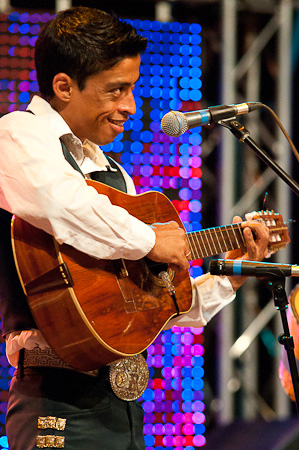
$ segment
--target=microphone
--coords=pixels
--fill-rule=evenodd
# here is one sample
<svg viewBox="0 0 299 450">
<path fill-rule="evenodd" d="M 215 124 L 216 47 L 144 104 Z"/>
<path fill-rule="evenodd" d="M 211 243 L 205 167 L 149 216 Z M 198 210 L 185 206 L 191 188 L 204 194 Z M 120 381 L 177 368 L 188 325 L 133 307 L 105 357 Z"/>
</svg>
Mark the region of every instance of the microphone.
<svg viewBox="0 0 299 450">
<path fill-rule="evenodd" d="M 171 111 L 164 115 L 161 122 L 161 126 L 164 133 L 168 135 L 177 137 L 181 135 L 191 128 L 193 128 L 202 125 L 209 125 L 212 123 L 225 119 L 234 118 L 238 115 L 247 113 L 263 107 L 263 104 L 259 102 L 248 102 L 246 103 L 215 106 L 207 109 L 182 113 L 179 111 Z"/>
<path fill-rule="evenodd" d="M 238 260 L 228 260 L 220 259 L 218 260 L 211 260 L 209 267 L 211 275 L 220 275 L 243 276 L 253 276 L 261 278 L 266 277 L 272 276 L 289 277 L 299 277 L 299 266 L 295 265 L 274 263 L 267 263 L 254 261 Z"/>
</svg>

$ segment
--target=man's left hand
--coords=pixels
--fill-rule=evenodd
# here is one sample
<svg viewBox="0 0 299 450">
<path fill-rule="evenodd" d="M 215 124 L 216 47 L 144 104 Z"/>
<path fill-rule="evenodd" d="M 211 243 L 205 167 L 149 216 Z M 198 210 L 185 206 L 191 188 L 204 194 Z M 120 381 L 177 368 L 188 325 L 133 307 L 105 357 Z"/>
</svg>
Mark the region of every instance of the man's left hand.
<svg viewBox="0 0 299 450">
<path fill-rule="evenodd" d="M 236 259 L 243 260 L 262 261 L 268 253 L 269 235 L 269 229 L 261 222 L 253 220 L 251 221 L 245 221 L 243 222 L 241 217 L 235 216 L 232 223 L 241 223 L 241 227 L 243 228 L 243 233 L 246 244 L 247 251 L 242 254 L 241 250 L 235 250 L 225 253 L 225 259 Z M 229 279 L 232 285 L 234 290 L 237 290 L 245 281 L 247 277 L 243 276 L 228 276 Z"/>
</svg>

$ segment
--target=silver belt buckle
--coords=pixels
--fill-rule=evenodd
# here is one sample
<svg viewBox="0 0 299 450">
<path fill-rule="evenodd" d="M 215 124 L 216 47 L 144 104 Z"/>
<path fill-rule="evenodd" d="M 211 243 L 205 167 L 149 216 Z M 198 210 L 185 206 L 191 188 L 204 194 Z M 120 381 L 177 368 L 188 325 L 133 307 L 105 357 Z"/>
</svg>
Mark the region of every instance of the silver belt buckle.
<svg viewBox="0 0 299 450">
<path fill-rule="evenodd" d="M 115 395 L 122 400 L 129 401 L 135 400 L 142 395 L 147 386 L 149 378 L 149 370 L 145 358 L 140 354 L 131 357 L 119 360 L 109 365 L 109 376 L 111 387 Z"/>
</svg>

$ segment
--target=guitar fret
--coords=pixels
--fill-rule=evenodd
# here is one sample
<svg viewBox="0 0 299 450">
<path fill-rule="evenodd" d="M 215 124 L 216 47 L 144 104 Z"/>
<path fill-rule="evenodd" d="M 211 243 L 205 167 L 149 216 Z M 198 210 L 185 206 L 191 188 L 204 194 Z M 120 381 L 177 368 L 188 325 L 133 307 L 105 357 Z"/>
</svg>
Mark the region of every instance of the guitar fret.
<svg viewBox="0 0 299 450">
<path fill-rule="evenodd" d="M 216 230 L 215 235 L 219 248 L 217 251 L 217 253 L 221 253 L 222 251 L 222 249 L 220 241 L 218 236 L 218 232 L 216 231 L 218 231 L 220 227 L 219 227 L 215 230 L 215 232 Z M 216 244 L 215 247 L 216 249 Z"/>
<path fill-rule="evenodd" d="M 200 233 L 197 235 L 197 239 L 198 241 L 201 240 L 202 250 L 201 248 L 202 254 L 203 258 L 204 256 L 208 256 L 209 253 L 204 240 L 203 237 L 202 233 Z"/>
<path fill-rule="evenodd" d="M 217 245 L 217 240 L 219 243 L 218 239 L 218 236 L 217 229 L 215 229 L 215 233 L 214 234 L 216 239 L 213 239 L 213 234 L 212 236 L 212 240 L 215 250 L 216 254 L 219 253 L 219 248 L 218 250 L 216 243 Z"/>
<path fill-rule="evenodd" d="M 193 246 L 191 241 L 193 240 L 193 234 L 191 233 L 186 233 L 187 240 L 191 251 L 191 259 L 197 259 L 195 258 L 194 257 Z"/>
<path fill-rule="evenodd" d="M 219 253 L 221 249 L 220 243 L 218 237 L 217 228 L 215 228 L 215 234 L 214 232 L 215 236 L 217 242 L 218 240 L 219 248 L 217 248 L 216 244 L 217 243 L 213 241 L 213 235 L 212 238 L 212 242 L 214 246 L 215 250 L 215 254 Z M 211 235 L 212 235 L 211 230 L 209 230 Z"/>
<path fill-rule="evenodd" d="M 233 224 L 228 227 L 229 229 L 232 233 L 232 237 L 231 238 L 228 230 L 228 234 L 231 246 L 230 250 L 235 249 L 239 247 L 240 247 L 239 240 L 238 242 L 238 237 L 235 231 L 236 231 L 236 228 L 238 228 L 238 224 Z"/>
<path fill-rule="evenodd" d="M 236 224 L 239 231 L 239 233 L 240 241 L 238 240 L 237 236 L 236 237 L 236 241 L 239 246 L 240 246 L 240 242 L 241 241 L 242 246 L 246 247 L 246 243 L 244 238 L 242 229 L 240 224 Z M 234 234 L 237 235 L 235 234 L 235 228 L 234 230 Z"/>
<path fill-rule="evenodd" d="M 235 229 L 234 225 L 231 225 L 231 230 L 232 228 L 233 235 L 235 239 L 235 242 L 238 243 L 238 239 L 236 233 L 235 234 Z"/>
<path fill-rule="evenodd" d="M 207 230 L 203 230 L 203 233 L 204 239 L 205 237 L 208 245 L 209 250 L 210 248 L 210 253 L 208 254 L 213 254 L 213 251 L 210 244 L 207 234 Z"/>
<path fill-rule="evenodd" d="M 191 232 L 193 233 L 187 233 L 187 237 L 191 251 L 191 256 L 192 260 L 194 260 L 200 258 L 198 251 L 199 243 L 197 237 L 197 233 L 195 232 Z"/>
<path fill-rule="evenodd" d="M 202 230 L 201 237 L 202 235 L 202 239 L 205 243 L 206 249 L 207 249 L 207 253 L 208 255 L 212 253 L 213 253 L 212 248 L 211 248 L 209 240 L 206 233 L 207 233 L 207 230 Z"/>
<path fill-rule="evenodd" d="M 224 246 L 225 244 L 225 251 L 228 251 L 228 247 L 227 247 L 225 238 L 222 231 L 223 230 L 227 231 L 226 228 L 227 227 L 219 227 L 219 230 L 221 234 L 223 241 Z M 229 234 L 227 232 L 227 234 L 229 238 Z"/>
<path fill-rule="evenodd" d="M 195 255 L 195 259 L 198 259 L 199 257 L 198 248 L 200 248 L 199 242 L 198 240 L 197 233 L 194 233 L 194 239 L 196 247 L 195 248 L 196 251 Z"/>
<path fill-rule="evenodd" d="M 198 257 L 195 259 L 198 259 L 209 255 L 204 241 L 202 235 L 203 232 L 201 231 L 197 231 L 199 232 L 194 232 L 194 236 L 196 240 L 197 244 L 197 249 L 196 247 L 197 252 L 196 256 Z M 200 250 L 200 254 L 199 252 Z"/>
<path fill-rule="evenodd" d="M 212 253 L 216 254 L 220 251 L 217 248 L 215 243 L 213 239 L 212 232 L 211 230 L 207 230 L 207 232 L 210 236 L 211 238 L 210 242 L 213 244 L 214 248 L 215 251 L 212 250 L 211 245 L 210 247 L 212 251 Z M 217 230 L 215 229 L 214 228 L 215 232 L 214 231 L 213 235 L 214 233 L 217 238 Z"/>
<path fill-rule="evenodd" d="M 207 255 L 207 251 L 205 245 L 205 244 L 202 238 L 201 232 L 197 232 L 199 233 L 196 233 L 196 238 L 198 245 L 199 249 L 201 250 L 202 256 L 203 257 Z M 200 244 L 199 237 L 202 242 L 202 244 Z"/>
</svg>

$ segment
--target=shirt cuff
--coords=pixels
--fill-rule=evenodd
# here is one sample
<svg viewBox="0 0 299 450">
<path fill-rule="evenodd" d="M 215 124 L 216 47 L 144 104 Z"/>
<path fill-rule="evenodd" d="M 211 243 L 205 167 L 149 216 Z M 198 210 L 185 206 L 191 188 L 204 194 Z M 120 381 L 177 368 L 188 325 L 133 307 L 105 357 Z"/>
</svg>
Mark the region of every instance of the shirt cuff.
<svg viewBox="0 0 299 450">
<path fill-rule="evenodd" d="M 170 320 L 165 327 L 166 330 L 173 326 L 188 327 L 201 327 L 206 325 L 218 312 L 235 299 L 236 294 L 229 280 L 226 276 L 216 276 L 208 273 L 195 279 L 191 279 L 192 283 L 192 305 L 189 312 Z"/>
</svg>

